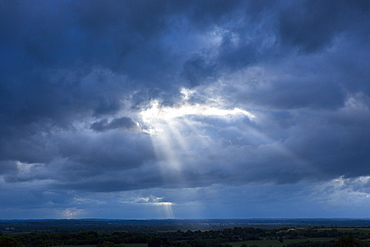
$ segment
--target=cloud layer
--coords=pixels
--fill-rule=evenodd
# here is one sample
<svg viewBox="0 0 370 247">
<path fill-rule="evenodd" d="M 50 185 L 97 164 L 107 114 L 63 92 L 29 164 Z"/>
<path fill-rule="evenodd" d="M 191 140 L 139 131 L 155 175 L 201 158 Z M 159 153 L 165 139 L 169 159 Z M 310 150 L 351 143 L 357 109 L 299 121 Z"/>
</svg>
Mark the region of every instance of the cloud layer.
<svg viewBox="0 0 370 247">
<path fill-rule="evenodd" d="M 242 217 L 327 217 L 353 217 L 364 216 L 342 209 L 348 207 L 341 198 L 350 195 L 357 198 L 355 206 L 363 213 L 368 194 L 370 170 L 370 69 L 369 21 L 370 5 L 367 1 L 160 1 L 40 1 L 36 3 L 25 1 L 0 1 L 0 171 L 0 198 L 3 202 L 1 218 L 80 217 L 146 218 L 169 217 L 197 218 Z M 290 211 L 283 208 L 300 201 L 312 203 L 313 207 Z M 103 214 L 98 209 L 111 208 L 111 214 Z M 241 213 L 243 206 L 256 214 Z M 330 188 L 333 199 L 324 200 Z M 121 209 L 127 209 L 130 214 L 118 215 Z M 329 214 L 329 207 L 334 207 L 336 213 Z"/>
</svg>

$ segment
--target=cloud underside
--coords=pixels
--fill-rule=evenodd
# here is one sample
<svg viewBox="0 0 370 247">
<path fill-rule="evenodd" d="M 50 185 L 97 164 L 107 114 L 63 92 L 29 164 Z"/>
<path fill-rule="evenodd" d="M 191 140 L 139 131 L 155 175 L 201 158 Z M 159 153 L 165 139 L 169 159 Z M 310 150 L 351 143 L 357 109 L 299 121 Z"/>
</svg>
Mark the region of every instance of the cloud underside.
<svg viewBox="0 0 370 247">
<path fill-rule="evenodd" d="M 366 1 L 204 1 L 200 2 L 160 1 L 96 1 L 38 2 L 15 1 L 0 3 L 0 68 L 0 185 L 5 188 L 0 197 L 8 197 L 11 191 L 18 195 L 28 195 L 29 208 L 42 208 L 46 205 L 64 208 L 61 212 L 66 218 L 89 214 L 79 206 L 111 200 L 96 195 L 118 193 L 123 197 L 120 203 L 128 206 L 136 204 L 168 207 L 167 217 L 173 217 L 170 207 L 179 207 L 185 202 L 173 195 L 173 190 L 192 191 L 191 199 L 202 201 L 195 194 L 205 188 L 215 191 L 230 190 L 222 201 L 235 200 L 232 188 L 246 188 L 245 193 L 251 193 L 253 185 L 266 195 L 275 190 L 281 193 L 294 187 L 292 198 L 307 190 L 317 203 L 332 190 L 332 202 L 340 202 L 338 190 L 357 198 L 367 198 L 370 172 L 370 93 L 369 24 L 370 4 Z M 14 195 L 9 201 L 9 208 L 20 204 Z"/>
</svg>

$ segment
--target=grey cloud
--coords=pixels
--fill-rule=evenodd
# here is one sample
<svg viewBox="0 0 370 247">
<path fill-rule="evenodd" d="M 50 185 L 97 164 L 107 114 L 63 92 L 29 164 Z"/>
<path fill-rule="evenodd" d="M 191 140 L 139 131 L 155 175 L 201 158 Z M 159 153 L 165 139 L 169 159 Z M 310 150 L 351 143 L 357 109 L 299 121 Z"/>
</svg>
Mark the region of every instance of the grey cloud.
<svg viewBox="0 0 370 247">
<path fill-rule="evenodd" d="M 111 115 L 117 113 L 121 107 L 120 103 L 115 99 L 111 100 L 103 99 L 104 100 L 100 101 L 95 109 L 95 114 L 96 116 L 107 115 Z"/>
<path fill-rule="evenodd" d="M 108 120 L 104 119 L 100 121 L 96 122 L 93 123 L 90 127 L 94 130 L 98 132 L 99 132 L 116 129 L 128 129 L 139 130 L 139 125 L 129 117 L 120 117 L 122 118 L 118 118 L 111 120 L 113 121 L 108 122 Z"/>
<path fill-rule="evenodd" d="M 12 173 L 16 172 L 17 168 L 16 169 L 16 165 L 14 161 L 0 161 L 0 173 L 1 175 L 5 174 Z"/>
<path fill-rule="evenodd" d="M 87 178 L 96 178 L 100 176 L 104 177 L 107 181 L 119 176 L 114 179 L 119 179 L 126 176 L 118 175 L 121 171 L 125 171 L 138 168 L 155 159 L 152 147 L 147 134 L 124 132 L 112 129 L 110 133 L 98 133 L 91 135 L 73 132 L 61 134 L 62 133 L 56 133 L 49 137 L 52 141 L 43 144 L 45 146 L 35 146 L 47 140 L 44 139 L 34 139 L 34 145 L 29 144 L 15 147 L 9 147 L 3 151 L 1 165 L 1 173 L 7 183 L 13 183 L 45 181 L 52 181 L 51 184 L 59 182 L 70 183 Z M 17 162 L 21 162 L 22 166 L 18 167 Z M 106 175 L 111 171 L 116 171 L 110 175 Z"/>
<path fill-rule="evenodd" d="M 58 124 L 67 125 L 77 112 L 87 112 L 93 108 L 96 116 L 116 113 L 122 106 L 118 101 L 119 93 L 107 96 L 107 90 L 118 92 L 129 92 L 137 89 L 140 85 L 161 91 L 174 91 L 183 81 L 176 79 L 176 75 L 183 70 L 183 74 L 192 86 L 197 85 L 205 80 L 214 81 L 224 68 L 242 68 L 269 58 L 281 48 L 275 44 L 260 54 L 266 36 L 261 36 L 255 24 L 263 20 L 260 14 L 250 20 L 243 14 L 244 24 L 234 24 L 242 15 L 239 10 L 245 8 L 248 15 L 265 12 L 268 20 L 273 20 L 282 7 L 277 4 L 275 12 L 262 3 L 258 4 L 221 1 L 210 5 L 207 1 L 194 5 L 187 3 L 156 2 L 142 3 L 131 2 L 103 4 L 99 2 L 84 2 L 68 3 L 44 3 L 44 7 L 53 11 L 42 11 L 24 2 L 13 3 L 4 8 L 3 23 L 4 31 L 10 35 L 3 35 L 4 43 L 2 49 L 6 55 L 1 59 L 6 69 L 2 75 L 2 81 L 13 81 L 18 83 L 1 84 L 5 96 L 0 102 L 9 118 L 22 123 L 36 122 L 46 118 Z M 202 26 L 199 30 L 210 31 L 216 26 L 224 27 L 239 36 L 240 41 L 236 44 L 230 43 L 230 31 L 224 35 L 219 55 L 212 58 L 217 64 L 210 64 L 199 58 L 184 58 L 184 64 L 172 60 L 179 56 L 174 50 L 170 53 L 165 52 L 166 32 L 177 24 L 170 21 L 177 16 L 189 18 L 188 28 Z M 344 16 L 346 21 L 359 12 L 358 18 L 363 18 L 367 12 L 366 4 L 361 8 L 346 2 L 339 3 L 338 7 L 330 8 L 332 3 L 314 4 L 304 2 L 294 5 L 281 15 L 293 20 L 281 18 L 281 28 L 290 30 L 287 35 L 283 30 L 282 41 L 289 43 L 290 36 L 300 35 L 295 18 L 307 21 L 306 15 L 295 14 L 294 7 L 301 11 L 306 5 L 308 14 L 319 10 L 317 15 L 309 16 L 316 23 L 320 23 L 328 11 L 328 17 L 334 24 L 333 29 L 338 28 L 340 23 L 338 17 L 343 9 L 348 9 L 349 14 Z M 130 83 L 118 81 L 114 85 L 105 83 L 89 84 L 88 88 L 80 86 L 80 81 L 100 79 L 91 77 L 91 67 L 102 67 L 119 74 L 124 74 L 135 80 Z M 50 69 L 67 69 L 79 67 L 73 78 L 66 74 L 62 75 L 55 84 L 51 83 Z M 263 26 L 273 37 L 276 23 L 269 21 Z M 183 36 L 199 35 L 197 28 L 193 31 Z M 145 15 L 132 14 L 138 9 L 145 11 Z M 349 31 L 352 22 L 341 28 Z M 307 33 L 307 43 L 313 34 Z M 147 16 L 152 16 L 151 21 L 146 21 Z M 159 93 L 163 97 L 170 97 L 164 93 Z M 335 33 L 328 32 L 328 36 L 332 37 Z M 50 71 L 45 75 L 45 67 Z M 108 77 L 99 80 L 112 80 Z M 325 29 L 331 30 L 328 24 Z M 14 101 L 10 106 L 9 101 Z M 103 95 L 98 94 L 104 91 Z"/>
<path fill-rule="evenodd" d="M 100 133 L 95 136 L 90 137 L 85 135 L 75 136 L 74 135 L 62 137 L 59 141 L 58 146 L 62 157 L 66 157 L 73 163 L 72 161 L 77 162 L 76 165 L 84 170 L 98 173 L 106 169 L 114 169 L 123 170 L 141 166 L 147 161 L 153 159 L 153 152 L 150 141 L 146 134 L 139 134 L 126 132 L 114 131 L 107 133 Z M 78 165 L 79 162 L 82 165 Z"/>
<path fill-rule="evenodd" d="M 62 178 L 58 179 L 53 183 L 49 186 L 57 190 L 71 190 L 97 192 L 107 192 L 124 191 L 146 189 L 156 187 L 163 187 L 163 178 L 161 174 L 161 171 L 157 165 L 153 163 L 152 159 L 148 159 L 142 164 L 126 164 L 122 162 L 113 169 L 103 164 L 101 166 L 90 164 L 85 165 L 79 164 L 75 164 L 69 167 L 76 170 L 79 173 L 70 172 L 66 171 L 62 174 Z"/>
<path fill-rule="evenodd" d="M 211 62 L 207 62 L 203 55 L 196 55 L 184 63 L 182 74 L 183 77 L 189 82 L 189 86 L 192 87 L 196 86 L 215 77 L 216 71 L 216 67 Z"/>
<path fill-rule="evenodd" d="M 19 190 L 13 191 L 8 190 L 5 192 L 1 193 L 0 198 L 2 202 L 2 206 L 3 208 L 2 213 L 8 211 L 6 210 L 12 211 L 15 209 L 23 213 L 24 213 L 25 218 L 39 218 L 46 217 L 57 218 L 56 214 L 50 215 L 45 215 L 49 213 L 46 211 L 60 207 L 65 207 L 63 206 L 67 204 L 73 202 L 73 196 L 70 192 L 62 191 L 58 191 L 49 189 L 45 190 L 46 189 L 31 188 L 26 189 L 18 186 Z M 40 207 L 44 207 L 44 215 L 40 212 L 37 213 L 38 216 L 31 215 L 25 216 L 27 215 L 26 211 L 32 210 L 39 211 Z M 6 218 L 6 214 L 2 214 L 2 218 Z M 46 207 L 48 210 L 45 210 Z M 11 213 L 14 215 L 14 212 Z M 11 185 L 14 186 L 14 184 Z"/>
<path fill-rule="evenodd" d="M 331 45 L 334 39 L 344 32 L 352 32 L 358 29 L 357 25 L 358 21 L 365 21 L 369 13 L 369 4 L 365 1 L 327 1 L 323 2 L 319 1 L 303 1 L 293 3 L 292 6 L 281 12 L 279 20 L 279 30 L 281 35 L 282 41 L 293 45 L 305 52 L 314 52 Z M 369 28 L 369 24 L 365 24 L 365 29 Z"/>
<path fill-rule="evenodd" d="M 301 136 L 300 140 L 297 138 L 293 138 L 288 142 L 291 150 L 304 159 L 310 161 L 311 165 L 320 171 L 321 175 L 332 177 L 340 176 L 353 177 L 370 174 L 370 171 L 368 167 L 369 158 L 365 151 L 370 144 L 368 140 L 369 136 L 368 133 L 365 133 L 362 128 L 351 127 L 343 129 L 341 126 L 329 125 L 322 124 L 320 125 L 315 125 L 315 128 L 306 128 L 299 131 L 302 132 L 308 132 L 309 130 L 310 135 Z"/>
<path fill-rule="evenodd" d="M 58 152 L 53 142 L 53 138 L 46 138 L 38 135 L 38 130 L 42 133 L 47 133 L 43 129 L 39 128 L 35 129 L 31 128 L 30 133 L 27 131 L 25 134 L 21 129 L 19 134 L 13 129 L 10 130 L 14 132 L 10 137 L 8 132 L 7 135 L 3 135 L 4 138 L 0 140 L 0 160 L 8 160 L 19 161 L 29 163 L 45 163 L 49 162 L 58 156 Z"/>
<path fill-rule="evenodd" d="M 270 107 L 274 107 L 284 109 L 299 108 L 303 108 L 307 107 L 312 108 L 336 108 L 342 106 L 345 98 L 345 95 L 341 88 L 336 83 L 328 81 L 323 82 L 319 81 L 315 78 L 305 81 L 300 81 L 297 77 L 297 80 L 279 81 L 272 83 L 271 88 L 258 90 L 251 96 L 252 100 L 250 101 L 257 101 L 256 103 L 260 105 L 265 104 Z"/>
</svg>

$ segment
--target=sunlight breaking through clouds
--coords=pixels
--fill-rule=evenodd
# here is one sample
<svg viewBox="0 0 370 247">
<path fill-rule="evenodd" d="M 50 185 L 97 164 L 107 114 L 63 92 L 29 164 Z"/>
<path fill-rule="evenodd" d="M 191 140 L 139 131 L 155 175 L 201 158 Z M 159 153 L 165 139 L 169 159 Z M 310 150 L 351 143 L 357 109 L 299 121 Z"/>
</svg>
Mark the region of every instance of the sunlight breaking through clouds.
<svg viewBox="0 0 370 247">
<path fill-rule="evenodd" d="M 202 165 L 194 162 L 194 150 L 213 150 L 216 140 L 206 132 L 207 127 L 214 119 L 218 119 L 230 123 L 246 117 L 251 121 L 256 117 L 246 110 L 235 107 L 233 108 L 225 107 L 221 100 L 211 99 L 202 104 L 189 102 L 195 91 L 182 88 L 181 92 L 183 96 L 180 102 L 171 107 L 169 106 L 162 106 L 159 100 L 155 100 L 150 103 L 150 107 L 144 110 L 140 113 L 143 125 L 143 132 L 149 134 L 157 159 L 157 163 L 161 171 L 164 183 L 172 186 L 176 184 L 180 187 L 185 187 L 189 186 L 188 178 L 185 174 L 185 170 L 199 169 L 207 171 L 208 167 L 198 167 Z M 173 218 L 172 206 L 171 202 L 166 202 L 158 201 L 151 204 L 165 207 L 167 218 Z M 208 124 L 203 121 L 207 120 L 212 121 Z M 198 209 L 191 209 L 196 211 Z"/>
<path fill-rule="evenodd" d="M 85 210 L 76 208 L 77 207 L 72 207 L 74 208 L 66 208 L 66 209 L 62 211 L 62 218 L 72 219 L 81 217 L 83 215 L 86 213 Z"/>
<path fill-rule="evenodd" d="M 196 116 L 207 117 L 211 116 L 220 117 L 224 117 L 231 116 L 229 117 L 242 116 L 246 116 L 252 119 L 256 117 L 249 112 L 239 108 L 227 109 L 218 108 L 213 106 L 198 104 L 193 105 L 186 103 L 178 107 L 160 107 L 158 101 L 153 101 L 151 104 L 151 108 L 142 112 L 141 111 L 142 118 L 145 123 L 152 123 L 159 120 L 168 121 L 175 118 L 190 116 Z"/>
<path fill-rule="evenodd" d="M 78 209 L 86 210 L 82 217 L 134 218 L 181 217 L 314 217 L 318 216 L 369 217 L 370 133 L 370 69 L 368 33 L 370 9 L 366 1 L 319 1 L 313 5 L 308 1 L 216 1 L 211 7 L 206 2 L 186 1 L 182 4 L 172 1 L 70 1 L 39 1 L 37 5 L 24 1 L 0 1 L 0 37 L 4 37 L 0 43 L 2 70 L 0 84 L 0 218 L 80 217 Z M 122 196 L 140 198 L 143 203 L 121 203 Z M 212 188 L 215 195 L 211 198 L 207 196 Z M 263 207 L 267 210 L 252 210 Z"/>
<path fill-rule="evenodd" d="M 150 135 L 152 143 L 154 149 L 161 168 L 162 174 L 164 180 L 176 180 L 178 184 L 186 185 L 186 181 L 182 175 L 182 163 L 186 163 L 187 159 L 193 155 L 192 150 L 195 142 L 203 149 L 207 149 L 213 138 L 203 133 L 206 125 L 203 121 L 199 121 L 199 119 L 221 119 L 227 122 L 231 122 L 245 117 L 251 120 L 255 118 L 253 114 L 243 109 L 237 108 L 227 108 L 219 101 L 210 98 L 207 102 L 202 104 L 198 103 L 190 103 L 190 98 L 196 92 L 182 87 L 181 92 L 183 96 L 179 103 L 173 106 L 162 106 L 158 100 L 152 101 L 149 108 L 144 110 L 140 113 L 143 125 L 143 132 Z"/>
<path fill-rule="evenodd" d="M 193 116 L 200 117 L 216 117 L 231 120 L 240 117 L 247 117 L 250 119 L 254 119 L 255 117 L 253 114 L 245 110 L 239 108 L 225 109 L 221 103 L 217 105 L 213 102 L 210 104 L 192 104 L 188 102 L 191 95 L 195 92 L 193 91 L 182 88 L 181 92 L 183 96 L 183 101 L 176 105 L 171 107 L 165 106 L 161 106 L 159 100 L 153 100 L 150 104 L 150 108 L 145 110 L 140 113 L 142 120 L 145 125 L 148 125 L 148 129 L 142 130 L 150 134 L 157 134 L 165 130 L 162 127 L 170 122 L 174 121 L 179 118 L 185 118 L 187 119 Z"/>
</svg>

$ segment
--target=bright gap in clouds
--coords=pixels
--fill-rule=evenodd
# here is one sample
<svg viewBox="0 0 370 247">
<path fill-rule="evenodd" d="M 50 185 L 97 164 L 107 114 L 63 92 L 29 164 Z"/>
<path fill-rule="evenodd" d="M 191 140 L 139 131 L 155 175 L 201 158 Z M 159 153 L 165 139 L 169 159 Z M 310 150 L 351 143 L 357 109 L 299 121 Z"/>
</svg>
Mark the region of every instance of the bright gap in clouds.
<svg viewBox="0 0 370 247">
<path fill-rule="evenodd" d="M 163 124 L 167 125 L 171 122 L 176 121 L 181 121 L 180 118 L 188 118 L 192 116 L 203 117 L 214 117 L 226 119 L 234 119 L 238 117 L 247 117 L 250 119 L 256 118 L 253 114 L 245 110 L 238 108 L 226 109 L 228 108 L 223 107 L 221 103 L 203 104 L 191 104 L 187 102 L 192 93 L 195 92 L 186 89 L 182 89 L 181 92 L 183 95 L 183 101 L 176 105 L 171 107 L 167 107 L 161 106 L 158 100 L 152 101 L 149 108 L 141 112 L 142 121 L 148 127 L 143 131 L 152 134 L 157 134 L 165 130 L 161 128 Z"/>
</svg>

